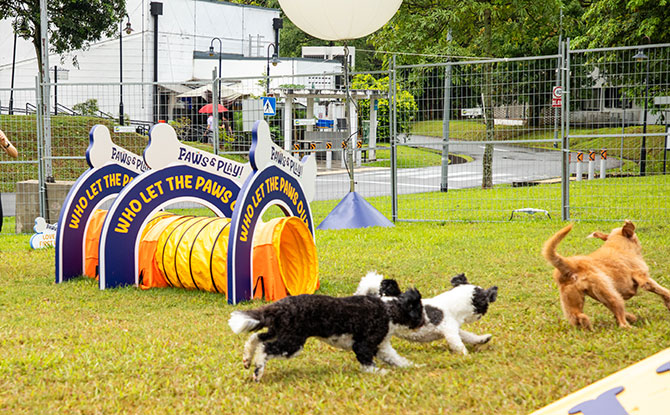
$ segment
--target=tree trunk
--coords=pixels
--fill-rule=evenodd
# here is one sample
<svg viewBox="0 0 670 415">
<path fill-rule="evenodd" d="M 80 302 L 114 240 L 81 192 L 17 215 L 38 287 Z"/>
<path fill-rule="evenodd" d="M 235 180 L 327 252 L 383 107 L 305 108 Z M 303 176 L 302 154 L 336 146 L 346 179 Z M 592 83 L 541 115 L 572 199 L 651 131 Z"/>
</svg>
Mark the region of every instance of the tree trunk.
<svg viewBox="0 0 670 415">
<path fill-rule="evenodd" d="M 484 114 L 486 129 L 486 141 L 492 141 L 494 138 L 494 115 L 492 97 L 492 81 L 491 76 L 492 66 L 485 65 L 484 80 L 485 84 L 483 90 L 483 96 Z M 486 143 L 483 157 L 482 188 L 487 189 L 494 187 L 492 178 L 493 174 L 493 145 Z M 491 10 L 489 6 L 484 12 L 484 28 L 487 56 L 492 56 L 491 31 Z"/>
</svg>

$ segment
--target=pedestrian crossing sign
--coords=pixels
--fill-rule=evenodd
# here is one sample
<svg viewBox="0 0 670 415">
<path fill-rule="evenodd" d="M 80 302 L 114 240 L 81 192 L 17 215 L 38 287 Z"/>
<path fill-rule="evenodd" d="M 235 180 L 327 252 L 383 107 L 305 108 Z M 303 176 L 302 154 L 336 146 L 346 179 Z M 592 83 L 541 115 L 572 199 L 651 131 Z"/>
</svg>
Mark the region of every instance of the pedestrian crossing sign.
<svg viewBox="0 0 670 415">
<path fill-rule="evenodd" d="M 263 111 L 264 115 L 268 115 L 272 116 L 276 115 L 276 98 L 274 97 L 262 97 Z"/>
</svg>

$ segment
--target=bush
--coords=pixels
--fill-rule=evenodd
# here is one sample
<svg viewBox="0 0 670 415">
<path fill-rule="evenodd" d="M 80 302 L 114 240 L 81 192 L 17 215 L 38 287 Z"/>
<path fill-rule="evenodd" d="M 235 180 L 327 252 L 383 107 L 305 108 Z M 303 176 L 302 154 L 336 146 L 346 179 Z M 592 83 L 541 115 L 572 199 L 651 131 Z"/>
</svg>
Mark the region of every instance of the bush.
<svg viewBox="0 0 670 415">
<path fill-rule="evenodd" d="M 95 116 L 99 113 L 99 108 L 97 99 L 89 99 L 84 102 L 73 105 L 73 110 L 83 116 Z"/>
</svg>

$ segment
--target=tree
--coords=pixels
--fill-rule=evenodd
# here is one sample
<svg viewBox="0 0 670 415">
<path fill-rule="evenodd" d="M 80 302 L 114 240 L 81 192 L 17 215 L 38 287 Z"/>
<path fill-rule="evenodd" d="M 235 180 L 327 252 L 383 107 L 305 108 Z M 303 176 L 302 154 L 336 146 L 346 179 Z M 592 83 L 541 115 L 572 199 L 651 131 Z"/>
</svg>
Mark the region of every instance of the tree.
<svg viewBox="0 0 670 415">
<path fill-rule="evenodd" d="M 633 45 L 649 43 L 665 43 L 670 42 L 670 32 L 668 28 L 670 24 L 670 0 L 600 0 L 593 1 L 584 14 L 584 24 L 588 28 L 582 36 L 578 36 L 575 40 L 576 46 L 586 48 L 616 46 Z"/>
<path fill-rule="evenodd" d="M 62 55 L 75 50 L 87 48 L 93 42 L 100 40 L 103 36 L 112 37 L 118 33 L 119 21 L 125 13 L 125 0 L 49 0 L 47 8 L 49 24 L 48 28 L 50 52 Z M 19 29 L 17 33 L 22 38 L 32 42 L 36 53 L 41 78 L 43 80 L 41 50 L 41 21 L 40 0 L 0 0 L 0 19 L 14 19 L 18 24 Z M 72 59 L 74 64 L 77 64 L 76 54 Z"/>
<path fill-rule="evenodd" d="M 535 0 L 405 0 L 400 10 L 388 25 L 372 35 L 371 41 L 377 49 L 401 52 L 397 57 L 398 64 L 415 64 L 435 62 L 443 62 L 448 59 L 461 59 L 466 56 L 486 58 L 532 56 L 553 54 L 557 52 L 559 35 L 566 35 L 564 28 L 569 28 L 569 33 L 580 33 L 581 26 L 577 23 L 584 9 L 577 0 L 548 0 L 539 2 Z M 504 104 L 493 100 L 496 75 L 496 64 L 483 64 L 479 66 L 481 73 L 481 85 L 472 86 L 481 93 L 486 129 L 486 140 L 491 141 L 495 138 L 493 106 Z M 540 120 L 538 114 L 549 98 L 546 94 L 530 93 L 518 96 L 519 103 L 526 99 L 531 113 L 530 121 Z M 482 187 L 487 188 L 492 187 L 492 145 L 488 144 L 484 150 Z M 524 79 L 527 89 L 536 88 L 538 84 L 535 79 Z M 534 75 L 541 79 L 547 78 L 548 74 L 535 71 Z M 435 90 L 440 86 L 426 86 L 426 90 Z M 561 27 L 561 10 L 563 10 L 563 24 Z M 449 32 L 453 40 L 448 40 Z M 423 82 L 432 82 L 428 78 Z M 428 113 L 422 107 L 422 113 Z"/>
<path fill-rule="evenodd" d="M 409 131 L 412 123 L 416 120 L 416 116 L 418 109 L 413 95 L 399 85 L 396 94 L 396 103 L 398 119 L 396 120 L 396 124 L 398 131 Z M 356 89 L 377 90 L 388 94 L 390 82 L 388 75 L 377 79 L 372 74 L 357 74 L 352 78 L 351 88 Z M 378 132 L 381 142 L 390 136 L 390 116 L 391 110 L 388 99 L 379 99 L 378 102 L 377 118 L 378 122 Z M 358 100 L 358 115 L 363 119 L 369 119 L 370 113 L 369 100 Z"/>
</svg>

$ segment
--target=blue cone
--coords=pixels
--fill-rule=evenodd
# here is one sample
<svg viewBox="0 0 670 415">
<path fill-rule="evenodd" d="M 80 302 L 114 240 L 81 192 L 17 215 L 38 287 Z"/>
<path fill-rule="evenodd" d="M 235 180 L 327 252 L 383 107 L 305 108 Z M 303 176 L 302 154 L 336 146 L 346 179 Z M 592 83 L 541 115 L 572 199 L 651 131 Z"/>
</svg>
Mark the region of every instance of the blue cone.
<svg viewBox="0 0 670 415">
<path fill-rule="evenodd" d="M 391 227 L 395 225 L 390 221 L 360 195 L 355 192 L 349 192 L 317 227 L 317 229 L 352 229 L 376 226 Z"/>
</svg>

